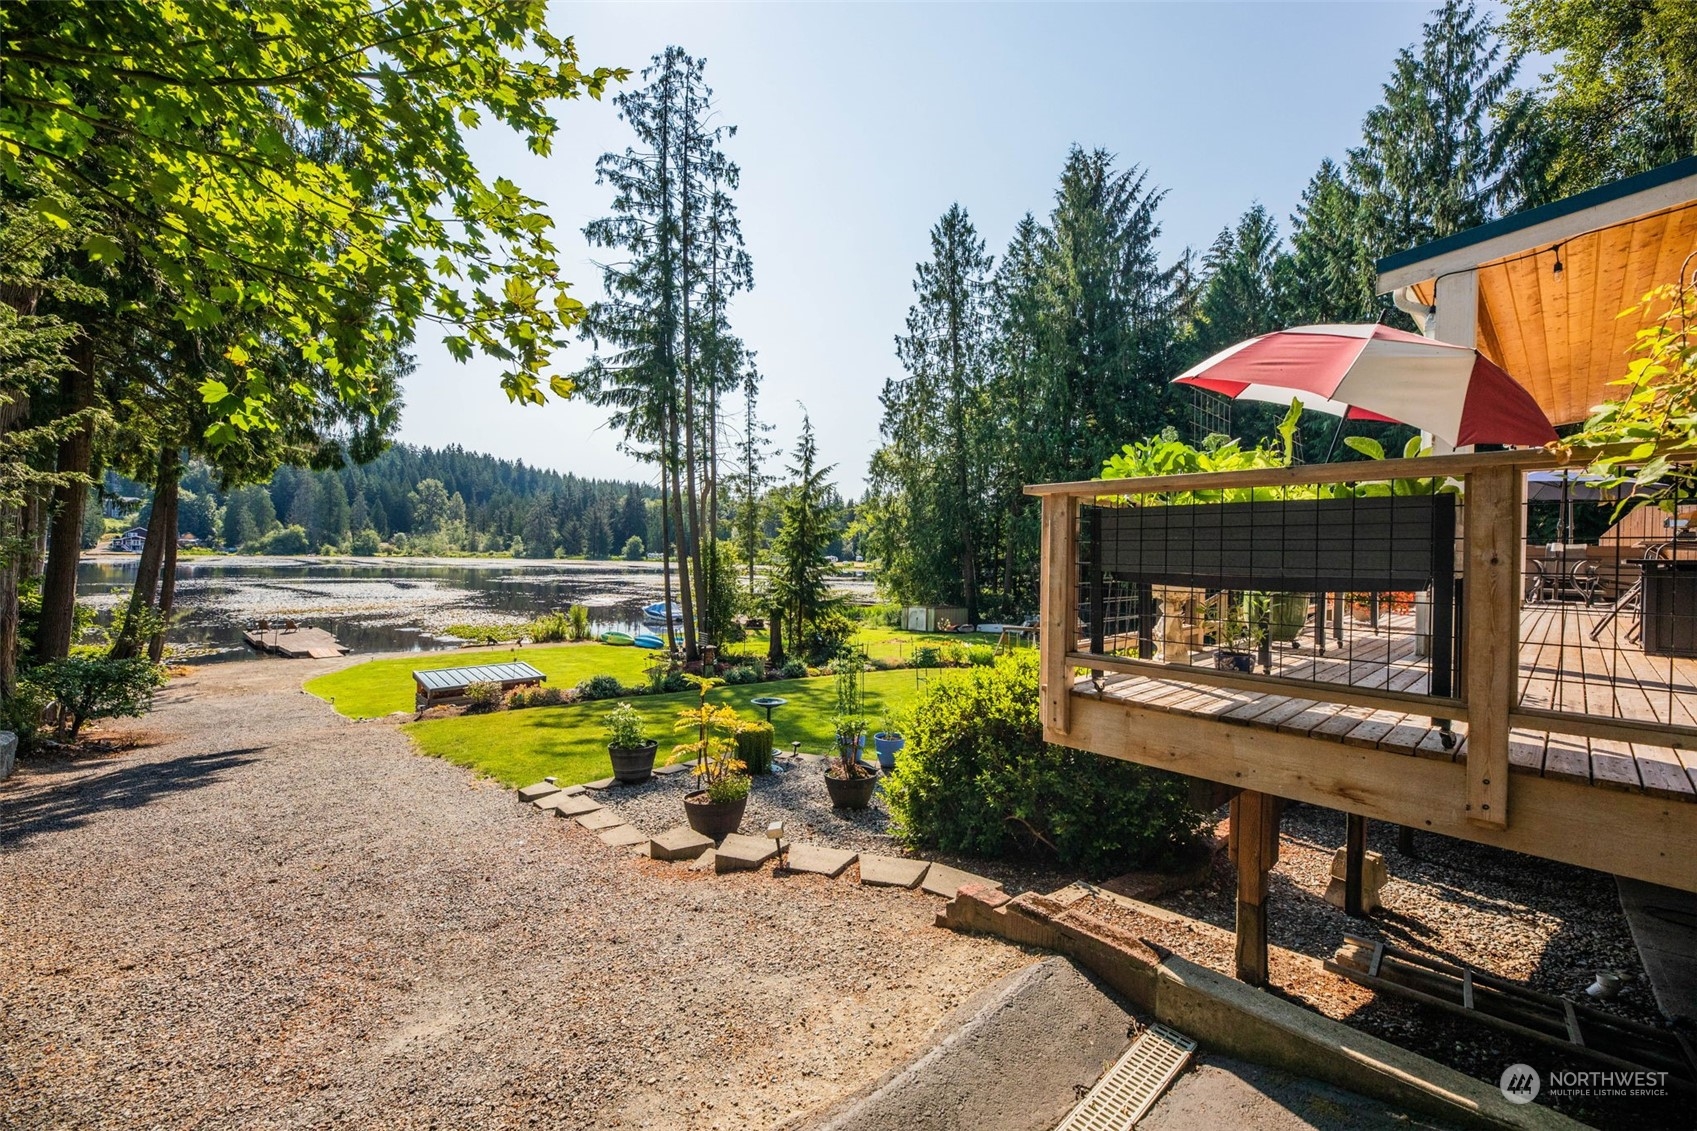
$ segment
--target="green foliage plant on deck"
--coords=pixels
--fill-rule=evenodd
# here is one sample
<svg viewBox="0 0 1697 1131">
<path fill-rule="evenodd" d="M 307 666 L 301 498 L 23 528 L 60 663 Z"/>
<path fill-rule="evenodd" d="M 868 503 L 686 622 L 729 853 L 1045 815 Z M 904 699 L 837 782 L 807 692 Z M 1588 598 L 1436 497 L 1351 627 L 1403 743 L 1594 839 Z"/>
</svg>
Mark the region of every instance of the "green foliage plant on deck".
<svg viewBox="0 0 1697 1131">
<path fill-rule="evenodd" d="M 1208 436 L 1200 448 L 1186 444 L 1171 427 L 1155 436 L 1126 445 L 1121 452 L 1105 461 L 1100 480 L 1151 478 L 1165 476 L 1284 469 L 1293 465 L 1295 438 L 1303 410 L 1301 400 L 1295 399 L 1277 427 L 1277 438 L 1246 447 L 1239 440 L 1218 434 Z M 1449 478 L 1437 483 L 1432 477 L 1404 477 L 1344 483 L 1295 483 L 1249 487 L 1199 488 L 1168 491 L 1151 490 L 1132 496 L 1103 496 L 1097 502 L 1108 504 L 1116 502 L 1146 506 L 1404 496 L 1459 492 L 1461 484 Z M 1369 460 L 1383 460 L 1387 456 L 1378 441 L 1363 437 L 1345 437 L 1344 444 Z M 1412 438 L 1402 454 L 1406 458 L 1429 455 L 1432 450 Z"/>
<path fill-rule="evenodd" d="M 902 729 L 908 740 L 902 759 L 885 781 L 886 799 L 901 838 L 913 846 L 979 857 L 1041 862 L 1103 876 L 1162 861 L 1193 839 L 1200 824 L 1181 779 L 1157 770 L 1044 743 L 1039 719 L 1038 656 L 1031 650 L 1000 657 L 992 667 L 977 667 L 932 681 L 921 693 Z"/>
<path fill-rule="evenodd" d="M 1697 316 L 1697 293 L 1670 284 L 1651 291 L 1638 306 L 1623 312 L 1623 316 L 1658 313 L 1657 321 L 1638 332 L 1634 349 L 1638 355 L 1628 364 L 1626 375 L 1610 384 L 1622 389 L 1620 396 L 1599 406 L 1580 431 L 1560 442 L 1559 449 L 1570 452 L 1581 447 L 1613 447 L 1593 460 L 1589 470 L 1609 478 L 1611 486 L 1631 486 L 1637 495 L 1663 496 L 1662 505 L 1671 508 L 1675 494 L 1689 496 L 1690 483 L 1669 483 L 1683 478 L 1673 464 L 1676 455 L 1689 459 L 1697 444 L 1697 346 L 1690 329 Z"/>
</svg>

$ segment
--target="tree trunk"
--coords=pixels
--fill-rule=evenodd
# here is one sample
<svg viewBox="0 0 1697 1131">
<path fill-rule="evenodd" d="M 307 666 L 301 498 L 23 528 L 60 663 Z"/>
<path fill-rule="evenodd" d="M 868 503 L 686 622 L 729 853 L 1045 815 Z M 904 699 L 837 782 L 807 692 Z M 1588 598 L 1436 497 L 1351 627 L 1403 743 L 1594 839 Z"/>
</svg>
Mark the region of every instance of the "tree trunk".
<svg viewBox="0 0 1697 1131">
<path fill-rule="evenodd" d="M 666 463 L 667 459 L 664 441 L 662 438 L 661 447 L 660 500 L 662 504 L 662 523 L 663 605 L 669 658 L 677 654 L 676 631 L 671 613 L 672 602 L 671 541 Z"/>
<path fill-rule="evenodd" d="M 768 620 L 769 630 L 768 666 L 774 668 L 781 666 L 784 660 L 782 621 L 784 614 L 783 608 L 774 606 L 770 611 Z"/>
<path fill-rule="evenodd" d="M 165 546 L 161 571 L 159 610 L 160 616 L 159 627 L 149 642 L 149 659 L 157 664 L 163 657 L 166 630 L 174 601 L 175 568 L 178 550 L 178 507 L 179 495 L 174 482 L 169 499 L 169 511 L 165 528 Z"/>
<path fill-rule="evenodd" d="M 80 481 L 61 485 L 55 491 L 43 585 L 41 620 L 34 652 L 42 663 L 67 656 L 74 625 L 77 575 L 88 486 Z M 92 343 L 84 337 L 78 344 L 74 367 L 62 380 L 66 409 L 73 413 L 91 408 L 94 398 L 94 353 Z M 58 456 L 58 472 L 88 477 L 91 467 L 93 427 L 89 422 L 61 441 Z"/>
<path fill-rule="evenodd" d="M 152 509 L 132 595 L 128 605 L 122 630 L 109 653 L 115 658 L 134 658 L 141 650 L 137 621 L 144 611 L 153 609 L 165 545 L 165 522 L 174 506 L 179 474 L 179 459 L 176 447 L 172 444 L 163 449 L 159 458 Z"/>
</svg>

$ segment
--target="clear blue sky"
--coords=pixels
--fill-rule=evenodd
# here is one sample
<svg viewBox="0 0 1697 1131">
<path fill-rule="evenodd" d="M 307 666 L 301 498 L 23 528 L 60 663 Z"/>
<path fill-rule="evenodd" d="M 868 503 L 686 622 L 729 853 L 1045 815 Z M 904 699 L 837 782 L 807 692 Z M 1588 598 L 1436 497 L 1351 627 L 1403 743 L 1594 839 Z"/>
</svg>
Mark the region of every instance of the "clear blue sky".
<svg viewBox="0 0 1697 1131">
<path fill-rule="evenodd" d="M 1068 146 L 1101 147 L 1144 167 L 1168 194 L 1159 214 L 1166 257 L 1206 244 L 1257 199 L 1285 220 L 1319 161 L 1352 146 L 1399 49 L 1416 40 L 1429 4 L 832 5 L 555 3 L 551 26 L 576 38 L 586 64 L 639 67 L 672 42 L 703 58 L 724 119 L 740 130 L 726 148 L 742 168 L 741 215 L 756 287 L 736 301 L 731 318 L 766 374 L 762 411 L 782 446 L 792 444 L 804 402 L 845 493 L 858 493 L 878 434 L 877 392 L 898 371 L 892 345 L 909 305 L 914 264 L 927 254 L 929 228 L 952 201 L 962 202 L 998 258 L 1021 214 L 1046 215 Z M 433 445 L 452 443 L 578 474 L 640 478 L 649 472 L 620 453 L 598 410 L 579 402 L 524 408 L 507 404 L 492 365 L 458 365 L 432 340 L 419 343 L 417 372 L 408 383 L 402 440 Z M 628 141 L 611 103 L 583 100 L 561 108 L 562 132 L 551 158 L 535 159 L 508 136 L 485 130 L 474 151 L 488 173 L 507 175 L 548 205 L 575 294 L 588 301 L 600 290 L 580 228 L 607 208 L 608 193 L 594 184 L 595 157 Z M 576 343 L 560 362 L 569 373 L 589 352 Z"/>
</svg>

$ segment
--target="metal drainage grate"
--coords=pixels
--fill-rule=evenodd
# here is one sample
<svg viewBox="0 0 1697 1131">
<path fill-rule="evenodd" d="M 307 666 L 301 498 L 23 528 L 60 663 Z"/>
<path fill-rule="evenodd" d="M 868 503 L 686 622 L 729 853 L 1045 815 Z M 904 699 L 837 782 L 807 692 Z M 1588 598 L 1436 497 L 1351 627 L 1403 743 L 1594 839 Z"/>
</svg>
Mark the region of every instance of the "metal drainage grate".
<svg viewBox="0 0 1697 1131">
<path fill-rule="evenodd" d="M 1140 1034 L 1122 1056 L 1060 1125 L 1056 1131 L 1126 1131 L 1134 1126 L 1186 1064 L 1196 1045 L 1193 1040 L 1163 1025 L 1155 1024 Z"/>
</svg>

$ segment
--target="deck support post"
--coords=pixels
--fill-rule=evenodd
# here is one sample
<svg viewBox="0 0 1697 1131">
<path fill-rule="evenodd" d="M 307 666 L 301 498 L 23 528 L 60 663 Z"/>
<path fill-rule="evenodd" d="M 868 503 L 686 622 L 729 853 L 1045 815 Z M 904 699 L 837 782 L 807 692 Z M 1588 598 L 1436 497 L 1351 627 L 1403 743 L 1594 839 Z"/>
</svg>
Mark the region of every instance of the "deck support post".
<svg viewBox="0 0 1697 1131">
<path fill-rule="evenodd" d="M 1043 727 L 1049 734 L 1066 735 L 1070 728 L 1070 707 L 1072 671 L 1066 658 L 1077 642 L 1078 569 L 1077 534 L 1079 499 L 1075 496 L 1050 496 L 1042 499 L 1040 618 L 1040 695 Z"/>
<path fill-rule="evenodd" d="M 1236 977 L 1249 985 L 1264 989 L 1268 982 L 1268 953 L 1266 907 L 1268 872 L 1276 861 L 1280 800 L 1270 795 L 1246 790 L 1231 801 L 1231 831 L 1237 869 L 1236 943 Z"/>
<path fill-rule="evenodd" d="M 1465 556 L 1463 597 L 1463 690 L 1468 709 L 1466 816 L 1470 822 L 1501 829 L 1508 824 L 1509 717 L 1517 689 L 1519 650 L 1518 630 L 1521 509 L 1519 501 L 1520 474 L 1514 467 L 1491 467 L 1468 474 L 1464 514 Z"/>
<path fill-rule="evenodd" d="M 1345 849 L 1345 913 L 1354 918 L 1365 918 L 1363 895 L 1367 824 L 1367 818 L 1350 812 L 1346 817 L 1347 825 Z"/>
</svg>

